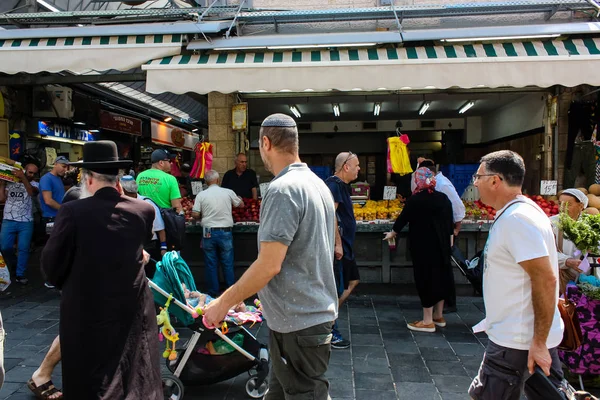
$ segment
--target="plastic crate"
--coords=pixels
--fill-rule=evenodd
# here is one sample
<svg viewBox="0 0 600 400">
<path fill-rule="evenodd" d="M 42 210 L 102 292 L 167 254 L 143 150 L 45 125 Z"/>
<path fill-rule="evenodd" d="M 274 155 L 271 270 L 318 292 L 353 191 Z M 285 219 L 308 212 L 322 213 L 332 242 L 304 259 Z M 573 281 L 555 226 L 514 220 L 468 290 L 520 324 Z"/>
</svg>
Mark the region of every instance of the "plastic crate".
<svg viewBox="0 0 600 400">
<path fill-rule="evenodd" d="M 332 171 L 331 167 L 323 166 L 310 166 L 311 171 L 317 175 L 317 176 L 323 180 L 325 180 L 332 175 Z"/>
<path fill-rule="evenodd" d="M 452 182 L 459 196 L 462 196 L 465 190 L 471 183 L 472 178 L 473 174 L 475 174 L 479 167 L 479 164 L 451 164 L 445 165 L 440 168 L 441 172 Z"/>
</svg>

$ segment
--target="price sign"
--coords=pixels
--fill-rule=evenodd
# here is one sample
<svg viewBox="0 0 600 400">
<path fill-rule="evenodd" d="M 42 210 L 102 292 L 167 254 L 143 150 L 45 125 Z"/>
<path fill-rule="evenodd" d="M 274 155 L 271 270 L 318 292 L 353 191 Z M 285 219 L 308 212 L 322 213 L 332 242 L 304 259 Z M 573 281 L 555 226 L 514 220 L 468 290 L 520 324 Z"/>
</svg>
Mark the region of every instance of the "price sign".
<svg viewBox="0 0 600 400">
<path fill-rule="evenodd" d="M 555 180 L 542 180 L 540 186 L 540 194 L 543 195 L 556 195 L 557 193 L 557 181 Z"/>
<path fill-rule="evenodd" d="M 198 181 L 193 181 L 191 183 L 193 195 L 195 196 L 203 190 L 202 182 Z"/>
<path fill-rule="evenodd" d="M 386 200 L 395 200 L 397 195 L 397 187 L 395 186 L 385 186 L 384 188 L 383 199 Z"/>
</svg>

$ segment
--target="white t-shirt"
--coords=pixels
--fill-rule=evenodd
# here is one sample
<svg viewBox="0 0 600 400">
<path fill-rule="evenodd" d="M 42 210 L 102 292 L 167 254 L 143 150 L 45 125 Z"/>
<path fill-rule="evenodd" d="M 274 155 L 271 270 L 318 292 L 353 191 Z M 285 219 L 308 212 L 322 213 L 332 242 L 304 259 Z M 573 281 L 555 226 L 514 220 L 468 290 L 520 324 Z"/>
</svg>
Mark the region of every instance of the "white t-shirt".
<svg viewBox="0 0 600 400">
<path fill-rule="evenodd" d="M 153 233 L 152 240 L 157 240 L 158 237 L 156 232 L 161 231 L 165 229 L 164 221 L 161 214 L 160 210 L 156 204 L 147 197 L 138 194 L 138 198 L 149 203 L 154 207 L 155 211 L 155 217 L 153 223 L 153 227 L 152 231 Z"/>
<path fill-rule="evenodd" d="M 32 199 L 29 195 L 23 183 L 7 183 L 6 188 L 6 194 L 7 196 L 4 211 L 4 219 L 19 222 L 29 222 L 33 221 L 33 208 Z M 39 190 L 39 183 L 31 180 L 30 184 Z"/>
<path fill-rule="evenodd" d="M 239 206 L 242 202 L 235 192 L 229 189 L 223 188 L 214 184 L 207 189 L 196 196 L 193 211 L 201 213 L 201 223 L 203 227 L 217 228 L 218 227 L 224 228 L 233 226 L 232 206 Z"/>
<path fill-rule="evenodd" d="M 558 300 L 558 264 L 556 246 L 550 220 L 537 205 L 523 196 L 518 196 L 518 200 L 529 204 L 511 202 L 498 212 L 498 217 L 491 230 L 486 244 L 483 280 L 483 289 L 486 312 L 486 331 L 489 337 L 495 344 L 509 348 L 521 350 L 529 350 L 534 332 L 534 317 L 531 281 L 529 275 L 518 263 L 548 255 L 557 281 L 555 292 Z M 555 306 L 553 320 L 546 344 L 549 349 L 559 345 L 563 336 L 563 325 L 557 306 Z"/>
</svg>

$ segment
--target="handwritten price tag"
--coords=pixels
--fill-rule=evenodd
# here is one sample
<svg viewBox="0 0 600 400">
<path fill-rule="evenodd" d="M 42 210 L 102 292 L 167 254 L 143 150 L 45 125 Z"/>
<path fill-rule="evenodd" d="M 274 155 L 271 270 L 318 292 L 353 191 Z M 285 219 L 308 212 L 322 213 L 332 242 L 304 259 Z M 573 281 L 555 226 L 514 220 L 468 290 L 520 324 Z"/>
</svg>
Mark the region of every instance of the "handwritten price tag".
<svg viewBox="0 0 600 400">
<path fill-rule="evenodd" d="M 397 191 L 397 187 L 395 186 L 385 186 L 384 188 L 383 199 L 386 200 L 394 200 L 396 199 Z"/>
<path fill-rule="evenodd" d="M 191 183 L 193 195 L 195 196 L 203 190 L 202 182 L 196 181 L 191 182 Z"/>
<path fill-rule="evenodd" d="M 557 193 L 557 181 L 555 180 L 542 180 L 540 186 L 540 194 L 543 195 L 556 195 Z"/>
</svg>

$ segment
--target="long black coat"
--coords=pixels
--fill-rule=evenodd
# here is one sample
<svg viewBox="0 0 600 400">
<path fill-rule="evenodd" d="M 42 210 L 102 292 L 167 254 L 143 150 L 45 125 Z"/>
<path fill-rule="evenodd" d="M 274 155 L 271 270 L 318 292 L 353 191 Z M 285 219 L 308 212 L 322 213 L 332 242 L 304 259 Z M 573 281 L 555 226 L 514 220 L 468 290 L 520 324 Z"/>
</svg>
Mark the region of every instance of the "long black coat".
<svg viewBox="0 0 600 400">
<path fill-rule="evenodd" d="M 52 233 L 42 254 L 41 267 L 47 281 L 62 289 L 60 328 L 60 342 L 62 354 L 63 392 L 67 400 L 108 399 L 154 400 L 163 398 L 157 339 L 158 331 L 152 297 L 142 265 L 143 244 L 150 239 L 155 210 L 149 203 L 121 196 L 114 188 L 102 188 L 92 197 L 64 204 L 59 211 Z"/>
<path fill-rule="evenodd" d="M 428 308 L 446 298 L 453 283 L 451 261 L 451 246 L 450 239 L 453 233 L 453 221 L 452 204 L 445 194 L 435 191 L 430 193 L 425 190 L 409 197 L 401 214 L 393 226 L 393 230 L 399 233 L 405 225 L 409 223 L 409 247 L 413 264 L 416 287 L 423 307 Z"/>
</svg>

